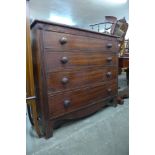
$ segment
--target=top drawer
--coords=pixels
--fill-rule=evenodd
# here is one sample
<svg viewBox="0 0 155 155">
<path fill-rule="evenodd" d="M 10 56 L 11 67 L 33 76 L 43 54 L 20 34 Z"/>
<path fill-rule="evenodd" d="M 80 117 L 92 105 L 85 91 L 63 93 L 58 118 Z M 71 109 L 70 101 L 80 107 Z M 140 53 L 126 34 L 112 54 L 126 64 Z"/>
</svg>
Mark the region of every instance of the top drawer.
<svg viewBox="0 0 155 155">
<path fill-rule="evenodd" d="M 118 43 L 113 40 L 106 40 L 95 38 L 88 37 L 82 36 L 73 35 L 64 33 L 61 33 L 49 31 L 44 31 L 44 48 L 48 48 L 60 50 L 60 51 L 63 50 L 98 50 L 116 52 L 118 51 Z"/>
</svg>

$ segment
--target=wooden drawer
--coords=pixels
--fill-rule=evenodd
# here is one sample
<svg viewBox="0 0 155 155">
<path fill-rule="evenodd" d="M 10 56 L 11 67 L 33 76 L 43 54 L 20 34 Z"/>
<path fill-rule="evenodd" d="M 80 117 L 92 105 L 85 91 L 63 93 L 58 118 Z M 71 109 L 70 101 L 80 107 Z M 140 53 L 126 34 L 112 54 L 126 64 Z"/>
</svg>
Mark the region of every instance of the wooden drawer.
<svg viewBox="0 0 155 155">
<path fill-rule="evenodd" d="M 97 68 L 93 67 L 89 67 L 89 68 L 77 70 L 68 70 L 64 71 L 52 72 L 48 73 L 47 78 L 47 83 L 48 91 L 51 92 L 59 91 L 63 89 L 68 89 L 80 87 L 84 85 L 87 85 L 99 82 L 107 81 L 118 78 L 117 77 L 117 68 L 111 67 L 103 67 Z"/>
<path fill-rule="evenodd" d="M 100 100 L 106 97 L 108 97 L 116 95 L 117 91 L 117 89 L 116 80 L 111 81 L 106 83 L 99 83 L 95 85 L 91 85 L 83 88 L 74 90 L 75 91 L 71 91 L 56 93 L 55 95 L 51 96 L 48 97 L 49 109 L 49 111 L 52 117 L 60 115 L 62 115 L 65 113 L 71 112 L 72 111 L 77 110 L 77 109 L 92 103 L 92 102 Z"/>
<path fill-rule="evenodd" d="M 45 52 L 46 57 L 47 71 L 48 72 L 65 69 L 68 68 L 82 67 L 95 66 L 116 66 L 118 62 L 118 58 L 114 53 L 113 55 L 108 53 L 98 52 L 80 52 L 79 50 L 79 52 L 75 54 L 74 52 Z M 65 58 L 67 61 L 64 63 Z"/>
<path fill-rule="evenodd" d="M 44 48 L 48 48 L 60 50 L 95 50 L 110 51 L 117 52 L 118 50 L 118 43 L 116 41 L 112 40 L 94 38 L 90 37 L 74 35 L 63 33 L 54 32 L 50 31 L 44 31 Z"/>
</svg>

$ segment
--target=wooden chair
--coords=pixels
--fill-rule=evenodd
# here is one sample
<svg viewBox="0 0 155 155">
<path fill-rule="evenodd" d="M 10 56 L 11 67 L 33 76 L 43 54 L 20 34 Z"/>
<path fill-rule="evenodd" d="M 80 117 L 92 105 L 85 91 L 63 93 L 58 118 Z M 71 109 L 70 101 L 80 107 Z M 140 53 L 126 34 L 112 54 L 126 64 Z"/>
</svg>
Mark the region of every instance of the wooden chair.
<svg viewBox="0 0 155 155">
<path fill-rule="evenodd" d="M 36 108 L 35 96 L 34 81 L 33 72 L 32 55 L 31 47 L 30 34 L 30 28 L 29 11 L 29 2 L 30 1 L 26 0 L 26 98 L 27 96 L 26 100 L 28 111 L 28 113 L 30 120 L 31 123 L 34 128 L 35 129 L 38 136 L 41 137 L 41 134 L 38 123 L 38 116 Z"/>
<path fill-rule="evenodd" d="M 120 51 L 122 47 L 123 49 L 125 37 L 128 27 L 128 24 L 125 19 L 126 18 L 124 18 L 117 20 L 117 18 L 113 16 L 105 16 L 105 18 L 104 22 L 97 23 L 95 24 L 91 24 L 90 26 L 93 31 L 96 26 L 98 27 L 98 32 L 100 32 L 101 25 L 102 27 L 104 24 L 104 32 L 102 33 L 108 33 L 112 35 L 115 35 L 121 37 L 119 38 L 120 44 Z M 110 31 L 107 30 L 111 29 L 110 30 Z"/>
</svg>

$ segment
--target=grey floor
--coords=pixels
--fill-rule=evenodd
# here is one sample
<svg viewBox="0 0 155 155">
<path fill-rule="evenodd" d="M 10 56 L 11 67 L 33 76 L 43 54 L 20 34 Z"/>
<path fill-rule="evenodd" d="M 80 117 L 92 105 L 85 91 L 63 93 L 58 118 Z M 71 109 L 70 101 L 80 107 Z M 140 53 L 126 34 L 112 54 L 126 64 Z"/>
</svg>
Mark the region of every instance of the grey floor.
<svg viewBox="0 0 155 155">
<path fill-rule="evenodd" d="M 26 120 L 27 125 L 26 134 L 27 137 L 26 146 L 27 155 L 128 155 L 129 153 L 129 99 L 125 99 L 123 105 L 119 105 L 115 108 L 113 107 L 109 107 L 105 108 L 91 116 L 74 122 L 65 124 L 59 128 L 54 130 L 54 134 L 53 137 L 47 140 L 43 138 L 38 138 L 35 133 L 29 122 L 28 117 Z M 125 73 L 121 73 L 123 74 L 119 78 L 119 86 L 122 88 L 126 87 L 126 82 Z"/>
</svg>

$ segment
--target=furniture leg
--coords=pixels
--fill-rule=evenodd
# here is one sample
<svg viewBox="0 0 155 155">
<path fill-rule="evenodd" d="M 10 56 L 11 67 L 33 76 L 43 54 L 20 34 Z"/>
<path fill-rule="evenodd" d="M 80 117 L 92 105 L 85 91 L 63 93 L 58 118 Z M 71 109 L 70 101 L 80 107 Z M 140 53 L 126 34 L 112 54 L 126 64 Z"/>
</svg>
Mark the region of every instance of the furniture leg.
<svg viewBox="0 0 155 155">
<path fill-rule="evenodd" d="M 122 97 L 118 96 L 117 99 L 117 103 L 121 105 L 124 104 L 124 101 Z"/>
<path fill-rule="evenodd" d="M 50 121 L 46 123 L 45 136 L 46 140 L 47 139 L 53 136 L 53 123 L 54 122 Z"/>
<path fill-rule="evenodd" d="M 41 137 L 42 135 L 39 128 L 38 120 L 36 119 L 38 119 L 38 115 L 37 114 L 35 101 L 31 100 L 32 101 L 26 101 L 29 103 L 26 103 L 30 105 L 28 106 L 30 106 L 32 111 L 31 110 L 32 114 L 32 119 L 34 124 L 34 128 L 37 133 L 38 137 Z"/>
</svg>

